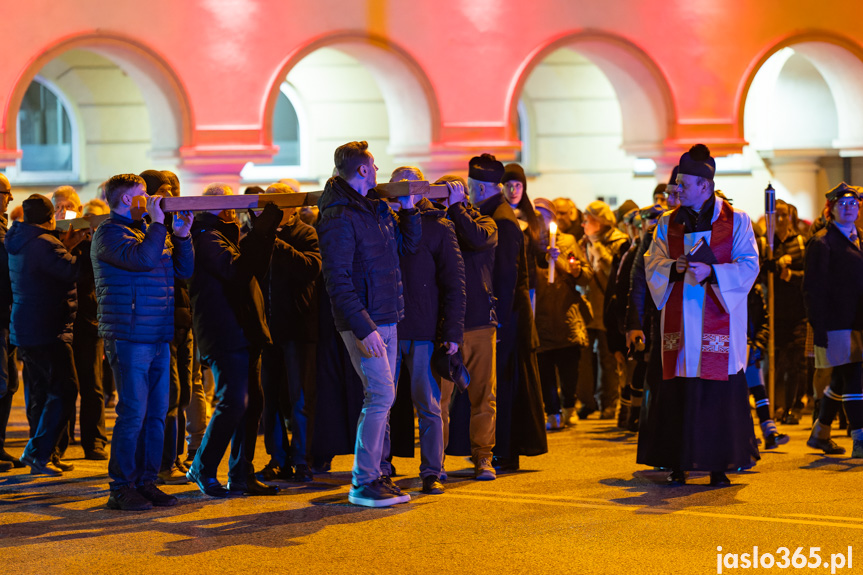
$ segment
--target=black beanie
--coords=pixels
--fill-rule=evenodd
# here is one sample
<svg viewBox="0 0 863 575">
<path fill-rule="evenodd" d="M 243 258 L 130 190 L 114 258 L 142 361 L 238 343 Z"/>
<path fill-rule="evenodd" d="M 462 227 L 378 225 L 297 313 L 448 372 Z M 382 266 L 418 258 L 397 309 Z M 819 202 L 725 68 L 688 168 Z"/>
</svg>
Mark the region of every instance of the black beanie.
<svg viewBox="0 0 863 575">
<path fill-rule="evenodd" d="M 161 186 L 166 185 L 172 185 L 169 177 L 161 171 L 155 170 L 146 170 L 139 175 L 144 180 L 146 185 L 145 187 L 147 194 L 151 196 L 156 195 Z"/>
<path fill-rule="evenodd" d="M 696 144 L 687 152 L 682 155 L 679 162 L 678 169 L 680 174 L 690 175 L 704 178 L 713 181 L 716 169 L 714 160 L 710 155 L 710 150 L 703 144 Z"/>
<path fill-rule="evenodd" d="M 475 180 L 497 184 L 499 184 L 504 173 L 504 165 L 496 159 L 492 154 L 483 154 L 480 156 L 474 157 L 470 160 L 469 167 L 469 177 Z"/>
<path fill-rule="evenodd" d="M 677 178 L 679 171 L 679 166 L 674 166 L 670 177 L 668 183 L 668 185 L 672 185 L 676 186 L 677 184 Z"/>
<path fill-rule="evenodd" d="M 24 222 L 30 224 L 38 225 L 50 221 L 54 213 L 54 207 L 50 200 L 45 196 L 38 194 L 33 194 L 22 202 L 23 214 Z"/>
<path fill-rule="evenodd" d="M 505 166 L 503 175 L 500 181 L 501 184 L 514 180 L 521 182 L 524 190 L 526 191 L 527 185 L 525 174 L 523 169 L 518 163 L 510 163 Z"/>
</svg>

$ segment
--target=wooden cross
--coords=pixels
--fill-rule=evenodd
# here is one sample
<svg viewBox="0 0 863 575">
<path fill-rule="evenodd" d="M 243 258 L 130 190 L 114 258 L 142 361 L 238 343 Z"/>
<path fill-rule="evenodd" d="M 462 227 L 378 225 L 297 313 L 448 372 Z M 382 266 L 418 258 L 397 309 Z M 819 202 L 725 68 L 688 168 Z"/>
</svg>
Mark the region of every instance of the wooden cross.
<svg viewBox="0 0 863 575">
<path fill-rule="evenodd" d="M 234 195 L 194 196 L 164 197 L 161 202 L 161 209 L 167 213 L 186 211 L 200 211 L 261 209 L 266 205 L 271 203 L 282 209 L 316 205 L 323 191 L 319 190 L 312 192 Z M 425 181 L 404 181 L 392 183 L 381 183 L 374 188 L 380 197 L 387 199 L 393 199 L 410 195 L 421 195 L 430 199 L 444 199 L 448 197 L 448 190 L 446 185 L 439 184 L 435 185 Z M 76 230 L 94 228 L 109 216 L 104 216 L 89 216 L 68 220 L 57 220 L 57 229 L 65 231 L 71 227 Z M 137 207 L 144 207 L 145 196 L 136 196 Z"/>
</svg>

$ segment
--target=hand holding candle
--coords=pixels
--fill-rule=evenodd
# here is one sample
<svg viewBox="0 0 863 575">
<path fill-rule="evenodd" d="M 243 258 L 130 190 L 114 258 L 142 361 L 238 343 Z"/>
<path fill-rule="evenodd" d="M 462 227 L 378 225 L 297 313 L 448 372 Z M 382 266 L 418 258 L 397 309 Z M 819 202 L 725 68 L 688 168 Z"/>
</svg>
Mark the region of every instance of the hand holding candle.
<svg viewBox="0 0 863 575">
<path fill-rule="evenodd" d="M 557 226 L 556 222 L 551 222 L 549 225 L 549 245 L 550 249 L 555 248 L 556 240 Z M 555 269 L 555 259 L 550 257 L 549 265 L 548 284 L 554 283 Z"/>
</svg>

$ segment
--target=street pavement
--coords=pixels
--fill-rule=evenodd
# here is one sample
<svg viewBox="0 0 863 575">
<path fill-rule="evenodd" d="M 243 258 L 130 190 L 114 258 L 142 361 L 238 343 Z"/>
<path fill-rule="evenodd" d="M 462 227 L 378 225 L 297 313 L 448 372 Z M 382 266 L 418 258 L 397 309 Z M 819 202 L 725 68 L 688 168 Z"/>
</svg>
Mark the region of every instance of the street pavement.
<svg viewBox="0 0 863 575">
<path fill-rule="evenodd" d="M 665 473 L 635 464 L 636 436 L 613 428 L 613 422 L 590 419 L 564 431 L 549 433 L 549 454 L 522 460 L 522 469 L 491 482 L 474 482 L 470 463 L 461 458 L 447 457 L 448 482 L 444 496 L 419 494 L 418 459 L 396 459 L 397 483 L 412 495 L 411 503 L 383 509 L 365 509 L 347 503 L 352 457 L 336 457 L 331 473 L 317 476 L 312 484 L 281 483 L 282 491 L 277 497 L 236 497 L 221 501 L 205 497 L 192 485 L 164 487 L 180 499 L 178 506 L 139 513 L 107 510 L 107 463 L 83 460 L 80 446 L 71 446 L 67 458 L 77 468 L 60 478 L 32 477 L 23 468 L 0 474 L 0 571 L 6 573 L 171 574 L 272 573 L 416 573 L 697 574 L 718 573 L 717 548 L 738 558 L 726 555 L 721 573 L 828 573 L 842 561 L 846 566 L 835 573 L 863 572 L 863 503 L 860 496 L 862 461 L 824 457 L 805 446 L 808 425 L 784 426 L 792 442 L 766 454 L 752 471 L 732 475 L 733 486 L 711 489 L 706 475 L 692 475 L 689 485 L 671 488 L 664 485 Z M 22 400 L 16 397 L 8 450 L 20 455 L 27 429 Z M 759 569 L 743 568 L 751 558 L 757 546 Z M 851 440 L 836 430 L 839 443 L 851 450 Z M 258 468 L 267 461 L 259 439 Z M 219 479 L 226 481 L 224 462 Z"/>
</svg>

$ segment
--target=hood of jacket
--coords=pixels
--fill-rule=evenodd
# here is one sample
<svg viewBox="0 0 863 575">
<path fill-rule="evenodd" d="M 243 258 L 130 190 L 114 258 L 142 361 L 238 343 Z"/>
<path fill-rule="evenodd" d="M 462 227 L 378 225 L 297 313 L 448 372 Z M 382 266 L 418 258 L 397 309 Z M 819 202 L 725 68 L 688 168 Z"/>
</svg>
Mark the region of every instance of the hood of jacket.
<svg viewBox="0 0 863 575">
<path fill-rule="evenodd" d="M 434 203 L 424 197 L 414 204 L 424 218 L 442 219 L 446 217 L 446 208 L 439 204 Z"/>
<path fill-rule="evenodd" d="M 7 250 L 11 254 L 17 254 L 21 252 L 28 242 L 44 234 L 53 235 L 52 232 L 41 227 L 34 225 L 21 222 L 15 222 L 11 229 L 7 232 L 5 241 Z"/>
</svg>

